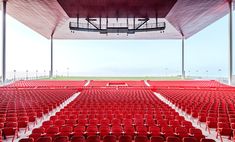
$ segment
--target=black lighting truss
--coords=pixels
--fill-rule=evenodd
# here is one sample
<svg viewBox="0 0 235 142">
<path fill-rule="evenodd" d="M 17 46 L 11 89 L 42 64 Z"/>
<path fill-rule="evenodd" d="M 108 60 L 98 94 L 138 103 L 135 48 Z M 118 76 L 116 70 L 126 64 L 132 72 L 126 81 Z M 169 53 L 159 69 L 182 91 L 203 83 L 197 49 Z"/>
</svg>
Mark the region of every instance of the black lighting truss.
<svg viewBox="0 0 235 142">
<path fill-rule="evenodd" d="M 164 31 L 166 27 L 166 23 L 164 22 L 158 22 L 157 17 L 155 23 L 148 23 L 149 19 L 150 18 L 139 18 L 137 23 L 134 17 L 133 20 L 133 24 L 129 24 L 129 21 L 127 17 L 127 23 L 115 23 L 109 24 L 109 20 L 110 19 L 106 18 L 106 23 L 102 25 L 101 18 L 98 20 L 94 18 L 86 18 L 86 23 L 81 23 L 79 22 L 79 18 L 77 18 L 77 22 L 71 22 L 69 23 L 69 27 L 72 32 L 74 31 L 91 32 L 98 32 L 101 34 L 117 33 L 121 33 L 134 34 L 138 32 L 143 32 L 160 31 Z"/>
</svg>

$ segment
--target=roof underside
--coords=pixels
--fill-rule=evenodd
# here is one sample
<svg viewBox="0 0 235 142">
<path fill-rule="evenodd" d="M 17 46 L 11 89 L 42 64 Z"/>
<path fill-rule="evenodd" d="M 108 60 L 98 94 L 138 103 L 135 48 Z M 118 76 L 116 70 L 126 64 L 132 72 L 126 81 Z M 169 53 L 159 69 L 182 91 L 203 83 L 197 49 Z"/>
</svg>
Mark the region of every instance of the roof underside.
<svg viewBox="0 0 235 142">
<path fill-rule="evenodd" d="M 229 5 L 227 0 L 117 0 L 45 0 L 8 0 L 7 5 L 7 13 L 11 16 L 42 35 L 47 38 L 50 38 L 53 33 L 54 39 L 181 39 L 183 33 L 186 39 L 190 37 L 224 16 L 229 13 Z M 154 21 L 156 16 L 159 17 L 159 21 L 166 22 L 166 28 L 163 34 L 158 31 L 148 32 L 143 32 L 129 35 L 125 34 L 103 34 L 92 32 L 84 32 L 80 31 L 74 33 L 70 31 L 68 22 L 75 21 L 79 14 L 79 18 L 97 18 L 101 17 L 101 21 L 103 21 L 108 17 L 111 23 L 118 21 L 114 19 L 120 19 L 119 22 L 124 20 L 128 17 L 130 22 L 134 17 L 136 18 L 150 18 L 149 22 Z"/>
</svg>

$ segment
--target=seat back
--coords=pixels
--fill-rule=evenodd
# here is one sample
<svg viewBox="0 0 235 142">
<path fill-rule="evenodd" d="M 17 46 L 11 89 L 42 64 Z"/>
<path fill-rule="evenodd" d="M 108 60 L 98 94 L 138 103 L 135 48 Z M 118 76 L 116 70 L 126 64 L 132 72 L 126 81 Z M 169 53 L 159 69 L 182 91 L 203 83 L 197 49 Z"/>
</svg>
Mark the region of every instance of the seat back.
<svg viewBox="0 0 235 142">
<path fill-rule="evenodd" d="M 132 137 L 128 135 L 123 135 L 125 136 L 120 136 L 119 138 L 119 142 L 132 142 Z"/>
<path fill-rule="evenodd" d="M 116 136 L 112 135 L 106 135 L 108 136 L 104 136 L 103 141 L 104 142 L 116 142 L 117 138 Z"/>
<path fill-rule="evenodd" d="M 183 140 L 183 142 L 197 142 L 197 139 L 193 137 L 184 137 Z"/>
<path fill-rule="evenodd" d="M 164 142 L 164 138 L 160 136 L 154 136 L 150 138 L 150 142 Z"/>
<path fill-rule="evenodd" d="M 201 142 L 215 142 L 215 140 L 211 139 L 206 139 L 204 138 L 199 141 Z"/>
<path fill-rule="evenodd" d="M 82 136 L 74 136 L 71 138 L 71 142 L 86 142 L 85 138 Z"/>
<path fill-rule="evenodd" d="M 87 140 L 85 141 L 88 142 L 100 142 L 100 137 L 98 136 L 88 136 Z"/>
<path fill-rule="evenodd" d="M 20 140 L 18 141 L 20 142 L 34 142 L 34 139 L 32 138 L 24 138 Z"/>
<path fill-rule="evenodd" d="M 36 142 L 52 142 L 52 138 L 47 136 L 43 137 L 39 137 Z"/>
<path fill-rule="evenodd" d="M 149 139 L 145 136 L 136 136 L 135 138 L 135 142 L 147 142 L 148 140 Z"/>
<path fill-rule="evenodd" d="M 180 138 L 172 136 L 168 136 L 166 139 L 166 142 L 181 142 Z"/>
<path fill-rule="evenodd" d="M 69 140 L 70 139 L 66 136 L 58 136 L 60 137 L 56 137 L 53 142 L 68 142 Z"/>
</svg>

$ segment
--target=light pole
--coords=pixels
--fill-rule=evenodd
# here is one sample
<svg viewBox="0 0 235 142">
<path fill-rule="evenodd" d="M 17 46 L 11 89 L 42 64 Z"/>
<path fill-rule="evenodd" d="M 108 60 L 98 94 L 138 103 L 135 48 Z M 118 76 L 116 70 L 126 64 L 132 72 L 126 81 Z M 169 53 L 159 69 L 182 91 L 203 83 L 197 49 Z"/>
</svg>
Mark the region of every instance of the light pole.
<svg viewBox="0 0 235 142">
<path fill-rule="evenodd" d="M 36 70 L 36 79 L 38 79 L 38 70 Z"/>
<path fill-rule="evenodd" d="M 16 70 L 14 70 L 14 82 L 16 79 Z"/>
<path fill-rule="evenodd" d="M 58 74 L 58 73 L 57 69 L 56 72 L 56 78 Z"/>
<path fill-rule="evenodd" d="M 206 70 L 206 74 L 207 80 L 209 76 L 208 77 L 208 72 L 210 71 Z"/>
<path fill-rule="evenodd" d="M 69 77 L 69 68 L 67 68 L 67 77 Z"/>
<path fill-rule="evenodd" d="M 167 74 L 168 68 L 165 68 L 165 76 L 167 76 Z"/>
<path fill-rule="evenodd" d="M 28 80 L 28 70 L 26 70 L 26 80 Z"/>
<path fill-rule="evenodd" d="M 46 70 L 44 70 L 44 77 L 46 77 Z"/>
</svg>

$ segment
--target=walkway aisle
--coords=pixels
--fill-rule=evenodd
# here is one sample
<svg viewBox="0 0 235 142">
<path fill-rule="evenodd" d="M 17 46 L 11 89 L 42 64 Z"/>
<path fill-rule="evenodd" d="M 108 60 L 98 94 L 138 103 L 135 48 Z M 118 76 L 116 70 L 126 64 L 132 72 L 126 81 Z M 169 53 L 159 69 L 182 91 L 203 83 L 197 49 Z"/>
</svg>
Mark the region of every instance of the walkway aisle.
<svg viewBox="0 0 235 142">
<path fill-rule="evenodd" d="M 198 120 L 199 119 L 191 119 L 193 118 L 189 115 L 188 115 L 183 111 L 179 108 L 177 107 L 173 104 L 160 94 L 155 92 L 153 93 L 162 101 L 168 105 L 172 108 L 177 112 L 179 113 L 179 115 L 184 117 L 185 119 L 186 120 L 192 122 L 193 126 L 196 128 L 200 129 L 202 132 L 206 137 L 207 138 L 213 139 L 217 142 L 221 142 L 219 138 L 217 140 L 216 137 L 216 133 L 215 129 L 209 129 L 211 130 L 211 134 L 209 134 L 209 132 L 205 130 L 206 126 L 205 123 L 201 123 L 201 126 L 200 126 L 197 124 Z M 233 142 L 232 140 L 228 140 L 228 138 L 227 137 L 223 137 L 223 142 Z"/>
<path fill-rule="evenodd" d="M 41 127 L 43 122 L 47 121 L 49 120 L 51 116 L 53 116 L 58 112 L 65 107 L 79 96 L 80 92 L 77 93 L 73 95 L 68 99 L 65 101 L 59 106 L 48 113 L 49 114 L 44 115 L 43 119 L 38 122 L 38 124 L 32 127 L 33 123 L 31 126 L 30 124 L 30 130 L 25 133 L 23 132 L 25 131 L 20 131 L 19 134 L 19 138 L 14 141 L 18 142 L 21 139 L 27 137 L 31 134 L 33 129 Z M 2 141 L 4 142 L 10 142 L 13 140 L 11 139 L 7 139 L 7 140 Z"/>
<path fill-rule="evenodd" d="M 90 80 L 87 80 L 86 84 L 83 86 L 88 86 L 90 84 Z"/>
</svg>

